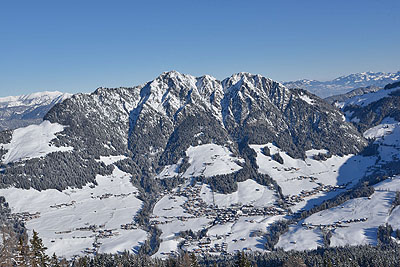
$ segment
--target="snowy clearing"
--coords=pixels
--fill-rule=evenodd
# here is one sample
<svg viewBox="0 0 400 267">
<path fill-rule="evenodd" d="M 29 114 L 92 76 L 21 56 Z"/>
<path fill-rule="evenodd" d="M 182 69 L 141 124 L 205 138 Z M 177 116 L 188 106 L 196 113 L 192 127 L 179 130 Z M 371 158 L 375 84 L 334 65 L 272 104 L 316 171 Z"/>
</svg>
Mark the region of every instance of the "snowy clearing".
<svg viewBox="0 0 400 267">
<path fill-rule="evenodd" d="M 303 94 L 305 95 L 299 95 L 300 99 L 301 99 L 307 103 L 311 105 L 314 105 L 315 104 L 314 100 L 309 97 L 310 96 Z"/>
<path fill-rule="evenodd" d="M 210 247 L 214 247 L 217 244 L 227 243 L 227 253 L 234 253 L 237 251 L 265 251 L 264 245 L 265 241 L 263 235 L 268 231 L 268 227 L 274 222 L 282 218 L 282 216 L 273 216 L 269 217 L 257 216 L 252 216 L 248 217 L 241 217 L 234 223 L 228 223 L 224 225 L 217 225 L 210 228 L 207 234 L 211 241 Z M 195 245 L 188 248 L 189 251 L 195 249 Z"/>
<path fill-rule="evenodd" d="M 212 191 L 210 187 L 205 184 L 203 184 L 201 191 L 201 197 L 203 201 L 210 205 L 214 205 L 218 207 L 228 207 L 232 205 L 239 204 L 245 205 L 250 203 L 256 207 L 262 207 L 270 205 L 274 203 L 277 198 L 274 191 L 265 186 L 262 186 L 253 180 L 249 179 L 243 182 L 238 182 L 238 190 L 230 194 L 223 194 Z"/>
<path fill-rule="evenodd" d="M 371 128 L 364 132 L 364 136 L 370 138 L 375 138 L 374 144 L 379 144 L 378 151 L 379 155 L 381 159 L 379 163 L 380 164 L 398 160 L 400 157 L 400 123 L 389 117 L 384 119 L 381 124 Z"/>
<path fill-rule="evenodd" d="M 288 250 L 300 250 L 298 251 L 315 249 L 319 246 L 323 246 L 322 237 L 322 233 L 320 229 L 311 229 L 309 230 L 302 227 L 294 226 L 289 227 L 289 231 L 282 235 L 279 240 L 276 246 L 278 248 L 282 248 L 287 251 Z"/>
<path fill-rule="evenodd" d="M 241 169 L 237 162 L 243 162 L 243 159 L 241 159 L 234 157 L 227 147 L 214 144 L 205 144 L 194 147 L 190 146 L 185 153 L 189 157 L 188 161 L 190 165 L 183 175 L 178 173 L 179 167 L 182 162 L 181 158 L 177 164 L 167 165 L 160 173 L 157 178 L 163 179 L 181 175 L 186 178 L 197 176 L 202 176 L 209 177 L 217 175 L 233 173 Z"/>
<path fill-rule="evenodd" d="M 366 138 L 381 138 L 386 135 L 392 134 L 395 129 L 396 128 L 400 128 L 400 123 L 389 117 L 382 120 L 381 124 L 378 125 L 367 130 L 362 135 Z"/>
<path fill-rule="evenodd" d="M 119 161 L 122 160 L 126 159 L 127 157 L 123 155 L 120 155 L 116 156 L 100 156 L 100 159 L 95 161 L 102 162 L 106 165 L 110 165 Z"/>
<path fill-rule="evenodd" d="M 8 152 L 2 157 L 2 162 L 7 164 L 7 163 L 42 157 L 50 153 L 60 151 L 70 151 L 74 149 L 71 147 L 58 147 L 51 145 L 51 141 L 56 137 L 56 133 L 63 131 L 65 126 L 55 123 L 54 124 L 44 120 L 40 125 L 32 125 L 14 130 L 12 136 L 12 141 L 8 144 L 3 144 L 0 146 Z"/>
</svg>

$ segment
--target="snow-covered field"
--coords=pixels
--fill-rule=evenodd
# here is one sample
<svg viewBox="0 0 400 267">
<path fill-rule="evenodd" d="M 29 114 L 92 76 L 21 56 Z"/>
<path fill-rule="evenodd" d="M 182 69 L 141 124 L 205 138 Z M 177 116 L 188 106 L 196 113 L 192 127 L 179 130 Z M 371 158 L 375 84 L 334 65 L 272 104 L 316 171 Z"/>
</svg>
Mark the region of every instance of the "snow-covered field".
<svg viewBox="0 0 400 267">
<path fill-rule="evenodd" d="M 190 166 L 182 176 L 186 178 L 197 176 L 203 176 L 208 177 L 223 174 L 227 174 L 232 173 L 242 168 L 236 163 L 244 160 L 234 157 L 227 147 L 214 144 L 205 144 L 197 146 L 188 148 L 186 154 L 189 158 L 188 163 L 189 161 Z M 162 179 L 182 175 L 178 173 L 179 166 L 182 162 L 182 158 L 177 164 L 166 166 L 157 177 Z"/>
<path fill-rule="evenodd" d="M 216 225 L 210 228 L 207 235 L 211 240 L 210 246 L 214 248 L 216 243 L 221 245 L 224 241 L 227 245 L 227 253 L 235 253 L 235 251 L 240 251 L 244 250 L 249 251 L 265 251 L 264 247 L 265 241 L 263 235 L 268 231 L 268 227 L 274 222 L 282 218 L 279 214 L 278 216 L 258 216 L 240 217 L 236 222 L 220 225 Z M 197 246 L 191 246 L 187 250 L 195 249 Z"/>
<path fill-rule="evenodd" d="M 147 238 L 147 233 L 140 229 L 121 229 L 123 224 L 131 224 L 134 217 L 140 209 L 142 204 L 136 197 L 138 190 L 130 183 L 130 176 L 115 167 L 111 176 L 98 175 L 96 179 L 98 186 L 88 185 L 80 189 L 68 189 L 61 192 L 53 189 L 38 191 L 33 189 L 27 190 L 14 188 L 0 189 L 0 195 L 5 196 L 15 216 L 23 216 L 27 218 L 26 225 L 30 235 L 33 229 L 38 232 L 48 250 L 50 255 L 54 252 L 60 256 L 70 257 L 74 255 L 82 254 L 86 250 L 94 249 L 93 243 L 97 243 L 99 252 L 135 251 Z"/>
<path fill-rule="evenodd" d="M 383 120 L 380 124 L 365 131 L 364 133 L 364 137 L 371 138 L 375 139 L 374 143 L 379 145 L 378 151 L 381 158 L 380 163 L 391 162 L 391 161 L 400 159 L 400 123 L 392 118 L 388 117 Z"/>
<path fill-rule="evenodd" d="M 212 191 L 208 185 L 203 184 L 201 191 L 201 197 L 203 201 L 210 205 L 214 205 L 218 207 L 228 207 L 237 204 L 243 204 L 241 205 L 251 204 L 257 207 L 264 207 L 273 204 L 277 198 L 274 191 L 265 186 L 262 186 L 253 180 L 249 179 L 243 182 L 238 182 L 238 190 L 230 194 L 223 194 Z"/>
<path fill-rule="evenodd" d="M 383 137 L 387 135 L 394 134 L 395 129 L 399 127 L 400 123 L 390 117 L 383 119 L 381 123 L 382 124 L 380 124 L 369 129 L 364 132 L 363 135 L 366 138 L 377 138 L 381 139 Z"/>
<path fill-rule="evenodd" d="M 377 228 L 381 225 L 388 223 L 392 225 L 394 229 L 399 229 L 400 214 L 399 210 L 399 206 L 391 211 L 392 205 L 396 192 L 400 190 L 400 175 L 386 180 L 374 186 L 376 192 L 368 198 L 364 197 L 350 200 L 339 206 L 316 213 L 302 221 L 298 225 L 290 227 L 290 230 L 281 237 L 276 247 L 281 247 L 286 250 L 294 249 L 298 250 L 313 249 L 317 246 L 322 246 L 322 233 L 321 228 L 329 230 L 332 234 L 330 246 L 358 245 L 365 244 L 377 245 Z M 301 226 L 303 222 L 307 226 Z"/>
<path fill-rule="evenodd" d="M 324 161 L 320 161 L 313 159 L 313 155 L 320 153 L 326 153 L 326 150 L 311 150 L 306 153 L 307 157 L 305 160 L 292 158 L 271 143 L 264 145 L 251 145 L 249 146 L 257 152 L 257 163 L 259 167 L 259 173 L 267 174 L 275 180 L 281 188 L 284 195 L 293 196 L 304 195 L 303 200 L 291 208 L 294 211 L 304 208 L 310 200 L 319 198 L 321 202 L 329 193 L 334 186 L 341 186 L 342 188 L 354 185 L 364 176 L 369 167 L 375 166 L 376 157 L 367 157 L 348 155 L 342 157 L 338 156 L 333 156 Z M 282 158 L 284 162 L 281 164 L 274 160 L 269 156 L 264 155 L 261 150 L 266 145 L 269 149 L 271 155 L 278 153 Z M 319 204 L 314 200 L 312 204 Z"/>
<path fill-rule="evenodd" d="M 53 152 L 60 151 L 69 151 L 73 149 L 72 147 L 58 147 L 51 145 L 51 140 L 56 138 L 55 134 L 64 130 L 64 126 L 56 123 L 51 123 L 48 121 L 44 121 L 38 125 L 32 125 L 14 130 L 12 136 L 12 141 L 8 144 L 0 144 L 3 149 L 8 150 L 1 160 L 3 163 L 7 163 L 41 157 Z"/>
<path fill-rule="evenodd" d="M 315 249 L 319 246 L 323 246 L 322 235 L 321 230 L 317 228 L 309 230 L 303 227 L 292 226 L 289 227 L 289 231 L 282 235 L 279 240 L 275 247 L 278 248 L 282 248 L 285 250 L 301 250 L 299 251 L 310 249 Z"/>
<path fill-rule="evenodd" d="M 123 155 L 119 155 L 117 156 L 100 156 L 99 162 L 103 162 L 106 165 L 110 165 L 119 161 L 122 160 L 126 159 L 127 157 Z"/>
</svg>

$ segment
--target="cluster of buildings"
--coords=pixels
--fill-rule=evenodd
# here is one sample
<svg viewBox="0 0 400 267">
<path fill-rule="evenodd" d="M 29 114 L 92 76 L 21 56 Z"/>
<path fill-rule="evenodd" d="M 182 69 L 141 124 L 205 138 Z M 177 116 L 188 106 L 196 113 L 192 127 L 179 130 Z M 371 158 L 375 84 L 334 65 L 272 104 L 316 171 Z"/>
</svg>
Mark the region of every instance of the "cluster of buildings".
<svg viewBox="0 0 400 267">
<path fill-rule="evenodd" d="M 208 203 L 201 197 L 203 184 L 199 182 L 193 185 L 177 187 L 179 188 L 171 192 L 163 192 L 163 196 L 168 196 L 169 200 L 174 200 L 178 197 L 185 197 L 187 200 L 182 204 L 178 205 L 183 208 L 187 216 L 161 216 L 153 215 L 151 222 L 154 225 L 167 224 L 176 220 L 186 221 L 190 218 L 194 218 L 205 217 L 211 220 L 209 224 L 203 227 L 203 230 L 216 225 L 223 225 L 229 223 L 235 223 L 242 217 L 265 216 L 273 216 L 287 214 L 287 210 L 283 209 L 277 204 L 261 207 L 256 206 L 250 203 L 246 204 L 236 203 L 226 207 L 222 207 L 215 205 L 215 203 Z M 179 245 L 181 249 L 193 252 L 197 254 L 216 253 L 221 254 L 228 253 L 228 240 L 231 240 L 231 232 L 221 235 L 205 236 L 189 235 L 183 236 L 184 240 Z M 246 241 L 247 236 L 243 236 L 232 240 L 233 243 L 238 243 Z M 175 255 L 176 251 L 164 252 L 162 254 L 171 256 Z M 252 219 L 248 219 L 247 223 L 257 223 Z M 170 207 L 166 207 L 163 210 L 175 209 Z"/>
<path fill-rule="evenodd" d="M 289 195 L 285 196 L 284 200 L 287 205 L 291 206 L 303 201 L 306 197 L 309 197 L 318 194 L 322 192 L 329 192 L 333 190 L 345 188 L 345 186 L 341 185 L 334 185 L 336 186 L 329 185 L 325 185 L 321 183 L 316 183 L 319 185 L 311 190 L 303 190 L 297 195 Z"/>
<path fill-rule="evenodd" d="M 14 219 L 22 222 L 26 222 L 30 220 L 39 218 L 40 216 L 40 212 L 33 213 L 25 212 L 21 212 L 19 213 L 13 213 L 9 215 L 7 219 L 10 220 L 14 220 Z"/>
<path fill-rule="evenodd" d="M 126 193 L 116 194 L 106 193 L 102 195 L 98 196 L 91 196 L 92 199 L 99 199 L 101 200 L 106 199 L 112 197 L 125 197 L 129 196 L 133 194 L 137 195 L 137 192 L 132 192 L 130 193 Z"/>
<path fill-rule="evenodd" d="M 211 226 L 218 224 L 223 224 L 237 221 L 242 216 L 268 216 L 281 215 L 287 212 L 283 209 L 276 206 L 256 207 L 252 204 L 239 204 L 241 203 L 233 204 L 228 207 L 219 207 L 214 204 L 208 204 L 200 197 L 201 193 L 202 183 L 198 182 L 192 186 L 183 187 L 179 187 L 177 191 L 171 193 L 170 199 L 175 199 L 175 197 L 180 196 L 186 197 L 187 201 L 181 205 L 185 212 L 192 216 L 163 216 L 163 220 L 159 220 L 157 216 L 153 216 L 152 224 L 155 225 L 162 224 L 166 224 L 173 221 L 174 218 L 185 222 L 188 218 L 199 217 L 205 217 L 212 220 Z M 162 210 L 168 210 L 173 208 L 165 208 Z"/>
<path fill-rule="evenodd" d="M 259 207 L 255 207 L 251 204 L 240 205 L 242 204 L 236 204 L 226 208 L 216 208 L 215 210 L 218 215 L 215 219 L 213 224 L 224 224 L 230 222 L 234 222 L 240 218 L 238 217 L 245 216 L 272 216 L 286 214 L 286 211 L 283 209 L 275 206 Z"/>
<path fill-rule="evenodd" d="M 339 228 L 348 227 L 346 224 L 358 222 L 364 222 L 368 220 L 368 218 L 364 217 L 365 218 L 352 219 L 344 220 L 340 220 L 335 222 L 331 224 L 318 224 L 306 223 L 302 223 L 302 226 L 307 228 L 308 229 L 313 229 L 317 228 L 324 229 L 334 229 Z"/>
<path fill-rule="evenodd" d="M 189 249 L 193 240 L 192 241 L 190 237 L 183 244 L 183 248 L 188 251 L 190 250 L 192 252 L 197 254 L 210 253 L 218 253 L 225 254 L 227 253 L 228 243 L 224 242 L 220 243 L 215 243 L 213 246 L 211 240 L 209 237 L 205 237 L 197 241 L 196 247 Z"/>
<path fill-rule="evenodd" d="M 74 201 L 72 201 L 69 203 L 64 203 L 52 205 L 51 204 L 50 208 L 55 208 L 59 209 L 59 208 L 71 206 L 75 204 L 77 202 L 73 200 Z"/>
</svg>

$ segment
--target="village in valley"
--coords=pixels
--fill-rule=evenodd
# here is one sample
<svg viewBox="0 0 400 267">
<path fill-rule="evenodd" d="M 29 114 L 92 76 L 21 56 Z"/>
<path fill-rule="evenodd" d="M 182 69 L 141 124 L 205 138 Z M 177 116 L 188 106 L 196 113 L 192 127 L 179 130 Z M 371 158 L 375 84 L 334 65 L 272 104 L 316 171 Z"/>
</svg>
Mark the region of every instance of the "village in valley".
<svg viewBox="0 0 400 267">
<path fill-rule="evenodd" d="M 275 196 L 272 201 L 267 201 L 264 205 L 256 204 L 257 198 L 251 200 L 246 203 L 236 202 L 230 202 L 216 204 L 216 198 L 220 198 L 222 194 L 211 192 L 208 186 L 200 182 L 192 182 L 181 186 L 171 191 L 164 191 L 161 195 L 161 199 L 167 199 L 169 205 L 165 205 L 162 209 L 162 214 L 154 214 L 151 218 L 151 224 L 160 228 L 169 229 L 164 225 L 175 224 L 179 221 L 183 225 L 187 225 L 187 230 L 174 233 L 172 238 L 176 240 L 177 247 L 169 251 L 165 250 L 158 253 L 164 257 L 178 255 L 180 251 L 186 251 L 201 255 L 209 253 L 232 253 L 235 251 L 241 251 L 262 250 L 262 236 L 266 233 L 268 225 L 276 220 L 284 218 L 293 214 L 289 208 L 318 194 L 330 192 L 339 189 L 345 189 L 345 185 L 338 186 L 324 185 L 320 183 L 312 190 L 308 191 L 303 191 L 298 195 L 285 196 L 285 200 L 281 201 Z M 263 190 L 273 195 L 277 194 L 273 190 L 273 186 L 263 188 L 260 185 L 254 186 L 255 182 L 250 182 L 246 185 L 254 192 L 246 192 L 249 194 L 256 194 Z M 240 236 L 240 233 L 233 233 L 231 230 L 236 223 L 245 224 L 252 229 Z M 206 218 L 207 222 L 200 228 L 192 231 L 189 222 L 195 218 Z M 308 179 L 317 180 L 316 178 L 302 176 L 297 179 Z M 259 222 L 266 218 L 270 220 L 266 225 Z M 221 231 L 214 231 L 212 230 L 219 229 L 228 228 Z M 229 249 L 230 245 L 236 249 Z M 254 242 L 245 242 L 250 239 Z M 307 227 L 315 227 L 312 225 L 307 225 Z M 177 214 L 173 211 L 181 211 Z M 259 243 L 257 246 L 253 243 Z"/>
</svg>

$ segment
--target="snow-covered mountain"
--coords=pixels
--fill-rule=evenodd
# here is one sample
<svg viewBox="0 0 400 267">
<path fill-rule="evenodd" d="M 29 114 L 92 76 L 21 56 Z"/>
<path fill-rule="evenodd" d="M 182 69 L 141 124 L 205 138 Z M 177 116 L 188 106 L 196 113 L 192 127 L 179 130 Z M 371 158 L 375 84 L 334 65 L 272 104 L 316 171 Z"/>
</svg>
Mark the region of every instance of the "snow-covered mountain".
<svg viewBox="0 0 400 267">
<path fill-rule="evenodd" d="M 381 123 L 385 119 L 390 117 L 400 122 L 400 82 L 396 82 L 385 86 L 385 87 L 379 90 L 366 93 L 347 98 L 342 101 L 336 101 L 334 104 L 344 112 L 347 120 L 355 124 L 362 132 Z"/>
<path fill-rule="evenodd" d="M 387 160 L 392 156 L 383 143 L 381 156 L 367 140 L 372 134 L 365 134 L 360 125 L 347 120 L 341 110 L 305 90 L 287 88 L 281 84 L 265 77 L 248 73 L 237 73 L 221 81 L 207 75 L 196 77 L 170 70 L 145 84 L 129 88 L 99 88 L 91 94 L 77 94 L 56 105 L 45 115 L 42 123 L 0 133 L 0 193 L 9 203 L 12 213 L 9 217 L 24 220 L 28 231 L 37 230 L 50 252 L 69 257 L 76 254 L 101 252 L 112 253 L 125 250 L 153 254 L 157 257 L 165 257 L 181 250 L 201 252 L 233 253 L 237 250 L 268 250 L 279 242 L 268 237 L 270 227 L 279 220 L 293 220 L 305 212 L 316 213 L 312 209 L 325 201 L 347 193 L 380 175 L 393 174 Z M 390 121 L 378 121 L 365 127 L 371 128 Z M 395 98 L 390 87 L 386 98 Z"/>
<path fill-rule="evenodd" d="M 63 93 L 55 91 L 56 92 L 49 92 L 41 92 L 25 95 L 4 97 L 0 98 L 0 130 L 13 129 L 33 124 L 37 124 L 41 122 L 44 116 L 54 105 L 63 101 L 71 96 L 71 94 Z"/>
<path fill-rule="evenodd" d="M 299 88 L 306 89 L 311 92 L 323 98 L 335 95 L 343 94 L 348 92 L 353 89 L 370 86 L 383 87 L 387 84 L 400 80 L 400 71 L 394 73 L 374 72 L 367 72 L 352 74 L 344 76 L 339 77 L 330 81 L 325 81 L 309 80 L 305 79 L 296 81 L 286 82 L 285 81 L 284 85 L 289 88 Z"/>
</svg>

